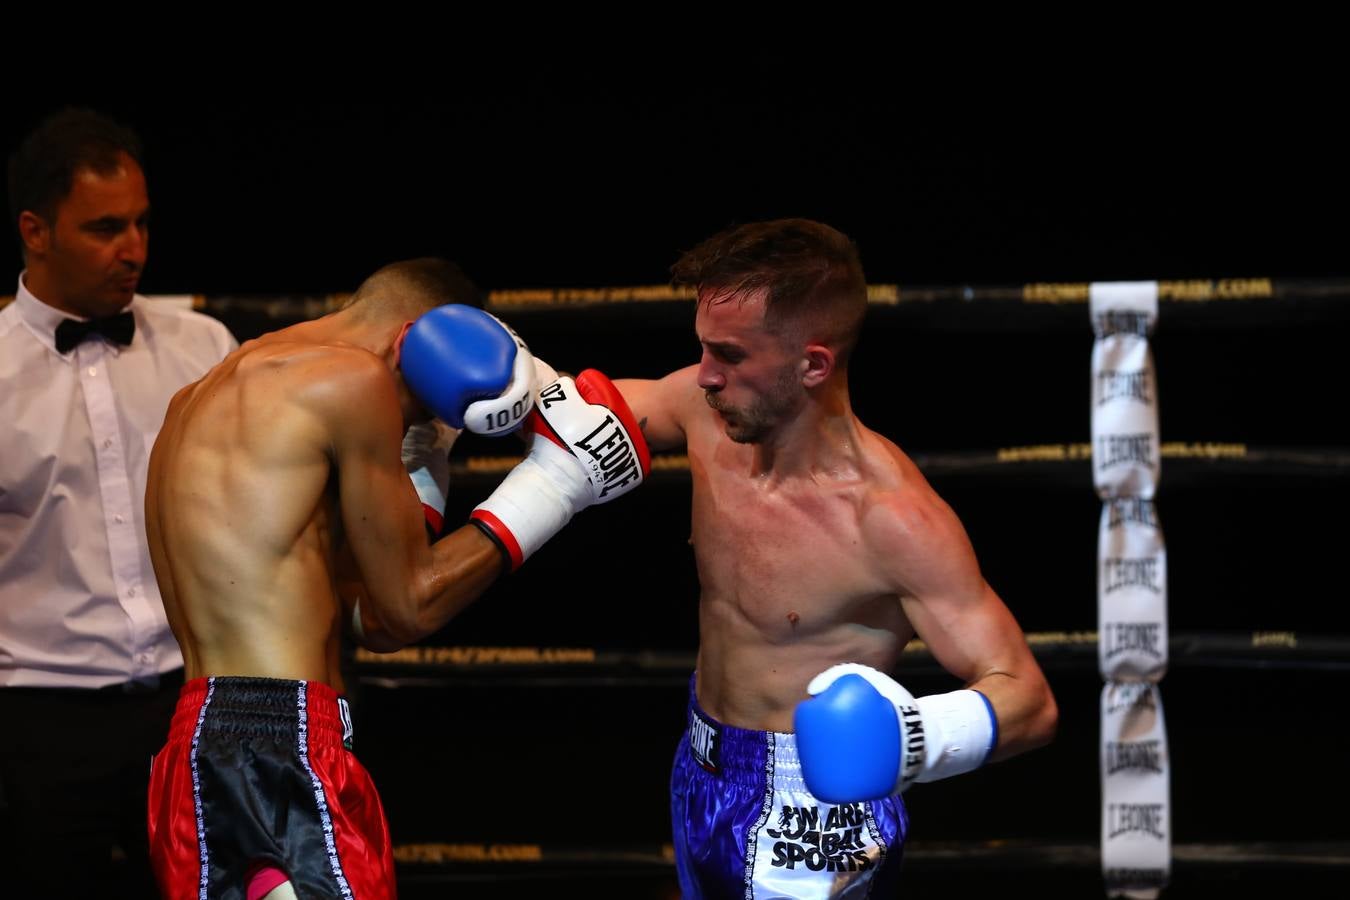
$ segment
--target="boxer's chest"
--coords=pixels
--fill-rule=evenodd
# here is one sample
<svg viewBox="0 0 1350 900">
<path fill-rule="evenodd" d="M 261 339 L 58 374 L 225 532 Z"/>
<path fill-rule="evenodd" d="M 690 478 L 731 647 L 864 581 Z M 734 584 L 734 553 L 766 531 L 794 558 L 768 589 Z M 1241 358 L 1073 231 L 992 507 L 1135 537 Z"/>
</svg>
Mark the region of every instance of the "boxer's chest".
<svg viewBox="0 0 1350 900">
<path fill-rule="evenodd" d="M 752 618 L 761 613 L 776 618 L 789 612 L 823 611 L 879 590 L 860 528 L 861 487 L 824 485 L 808 482 L 776 485 L 713 465 L 702 465 L 695 456 L 690 460 L 693 477 L 692 537 L 704 596 L 717 595 L 733 602 Z M 777 608 L 784 603 L 793 608 L 785 612 Z"/>
</svg>

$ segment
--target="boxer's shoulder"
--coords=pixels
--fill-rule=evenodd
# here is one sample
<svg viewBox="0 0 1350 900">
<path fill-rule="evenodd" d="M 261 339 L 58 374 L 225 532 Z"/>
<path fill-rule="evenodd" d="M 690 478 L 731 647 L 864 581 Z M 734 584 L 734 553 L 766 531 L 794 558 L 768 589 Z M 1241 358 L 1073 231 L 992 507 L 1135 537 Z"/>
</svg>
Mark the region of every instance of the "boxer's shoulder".
<svg viewBox="0 0 1350 900">
<path fill-rule="evenodd" d="M 328 392 L 358 388 L 386 386 L 392 389 L 394 384 L 393 372 L 380 357 L 363 348 L 343 343 L 317 343 L 293 341 L 260 342 L 255 348 L 245 344 L 235 373 L 240 377 L 266 379 L 308 394 L 325 397 Z"/>
<path fill-rule="evenodd" d="M 378 356 L 365 349 L 348 344 L 289 341 L 267 341 L 244 345 L 224 388 L 236 392 L 254 425 L 279 425 L 282 407 L 303 412 L 330 430 L 340 428 L 345 431 L 364 423 L 397 425 L 401 432 L 402 416 L 396 381 L 390 367 Z"/>
</svg>

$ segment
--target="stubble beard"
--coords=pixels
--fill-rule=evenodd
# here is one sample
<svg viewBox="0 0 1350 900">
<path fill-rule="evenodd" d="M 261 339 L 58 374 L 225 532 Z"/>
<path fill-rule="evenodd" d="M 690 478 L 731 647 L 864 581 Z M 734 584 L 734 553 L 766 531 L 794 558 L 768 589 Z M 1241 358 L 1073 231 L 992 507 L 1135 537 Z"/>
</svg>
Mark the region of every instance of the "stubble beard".
<svg viewBox="0 0 1350 900">
<path fill-rule="evenodd" d="M 726 433 L 729 439 L 739 444 L 750 444 L 761 443 L 769 433 L 789 416 L 796 404 L 796 393 L 798 386 L 794 372 L 790 370 L 782 372 L 768 391 L 754 398 L 748 407 L 740 408 L 724 403 L 717 392 L 705 391 L 706 401 L 710 407 L 722 415 Z"/>
</svg>

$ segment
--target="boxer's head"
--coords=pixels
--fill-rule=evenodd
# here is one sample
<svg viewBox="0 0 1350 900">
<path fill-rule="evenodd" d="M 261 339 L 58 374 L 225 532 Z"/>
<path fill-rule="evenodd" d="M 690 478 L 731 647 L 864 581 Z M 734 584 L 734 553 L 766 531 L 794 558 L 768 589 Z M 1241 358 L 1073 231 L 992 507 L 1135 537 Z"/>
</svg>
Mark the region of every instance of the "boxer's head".
<svg viewBox="0 0 1350 900">
<path fill-rule="evenodd" d="M 425 257 L 392 263 L 383 267 L 367 278 L 347 300 L 341 311 L 362 329 L 375 333 L 377 343 L 396 376 L 407 421 L 418 421 L 431 415 L 412 395 L 403 380 L 399 367 L 403 339 L 413 322 L 432 309 L 447 304 L 460 304 L 482 308 L 485 298 L 479 289 L 455 263 L 439 258 Z"/>
<path fill-rule="evenodd" d="M 730 438 L 746 443 L 760 441 L 778 424 L 792 416 L 818 387 L 845 378 L 847 361 L 859 333 L 866 308 L 866 285 L 856 249 L 848 237 L 828 226 L 802 218 L 747 224 L 716 235 L 684 255 L 672 269 L 675 283 L 693 286 L 699 292 L 695 327 L 704 350 L 698 378 L 710 405 L 723 416 Z"/>
<path fill-rule="evenodd" d="M 482 308 L 485 304 L 483 294 L 455 263 L 437 257 L 424 257 L 396 262 L 386 265 L 367 278 L 348 299 L 342 308 L 362 320 L 373 323 L 412 321 L 436 306 L 454 303 Z"/>
</svg>

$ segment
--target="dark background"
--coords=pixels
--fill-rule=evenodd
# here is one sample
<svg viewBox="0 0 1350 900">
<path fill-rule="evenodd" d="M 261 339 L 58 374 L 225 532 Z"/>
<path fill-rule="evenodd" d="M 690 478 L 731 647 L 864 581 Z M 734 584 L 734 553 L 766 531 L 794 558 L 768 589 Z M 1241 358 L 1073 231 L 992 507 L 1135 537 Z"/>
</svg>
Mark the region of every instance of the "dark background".
<svg viewBox="0 0 1350 900">
<path fill-rule="evenodd" d="M 154 217 L 152 253 L 142 290 L 151 293 L 323 293 L 349 290 L 383 262 L 427 253 L 451 257 L 488 288 L 661 283 L 679 251 L 729 224 L 779 216 L 813 216 L 855 237 L 871 281 L 906 284 L 1016 284 L 1028 281 L 1345 275 L 1350 177 L 1336 71 L 1312 46 L 1300 60 L 1245 67 L 1219 49 L 1181 70 L 1177 55 L 1123 60 L 1104 52 L 1092 65 L 1091 47 L 1072 60 L 1013 54 L 982 69 L 956 52 L 917 61 L 895 51 L 893 63 L 836 63 L 803 50 L 694 46 L 594 56 L 518 51 L 468 63 L 450 53 L 408 60 L 393 71 L 349 50 L 313 67 L 257 49 L 258 63 L 206 77 L 221 60 L 92 78 L 60 91 L 39 79 L 8 97 L 0 136 L 7 151 L 40 116 L 66 101 L 96 106 L 135 126 L 146 140 Z M 12 241 L 8 268 L 19 267 Z"/>
<path fill-rule="evenodd" d="M 154 241 L 142 293 L 315 294 L 349 291 L 380 264 L 429 253 L 455 258 L 485 289 L 661 284 L 678 253 L 728 224 L 801 215 L 829 222 L 857 240 L 870 281 L 907 286 L 1138 279 L 1350 276 L 1350 178 L 1340 89 L 1315 48 L 1279 64 L 1220 47 L 1179 78 L 1176 49 L 1042 59 L 1029 79 L 1017 54 L 977 72 L 961 46 L 932 62 L 833 67 L 808 54 L 768 53 L 732 44 L 685 54 L 632 48 L 596 67 L 557 53 L 527 68 L 506 56 L 475 66 L 424 59 L 372 76 L 350 50 L 330 66 L 269 79 L 271 57 L 241 79 L 147 78 L 128 86 L 18 92 L 6 102 L 4 146 L 62 102 L 96 106 L 138 128 L 147 145 Z M 654 684 L 531 684 L 488 677 L 455 685 L 368 685 L 359 694 L 359 748 L 385 796 L 395 841 L 657 846 L 667 839 L 663 786 L 685 699 L 679 677 Z M 1344 841 L 1341 809 L 1350 793 L 1340 762 L 1350 748 L 1340 704 L 1346 673 L 1177 663 L 1163 683 L 1172 748 L 1175 844 Z M 1346 477 L 1212 472 L 1165 464 L 1158 506 L 1168 539 L 1172 628 L 1179 631 L 1289 629 L 1309 634 L 1349 633 L 1340 547 Z M 987 317 L 935 330 L 922 314 L 875 309 L 854 367 L 854 398 L 861 417 L 914 453 L 1088 440 L 1088 327 L 1006 327 Z M 1244 324 L 1238 308 L 1216 304 L 1182 329 L 1163 321 L 1155 338 L 1164 439 L 1310 448 L 1344 446 L 1343 311 L 1275 326 Z M 617 565 L 617 580 L 635 587 L 597 605 L 569 602 L 567 579 L 600 526 L 571 529 L 434 640 L 438 644 L 579 646 L 692 654 L 697 637 L 687 533 L 687 482 L 675 474 L 601 514 L 633 544 Z M 1095 847 L 1099 820 L 1096 739 L 1100 677 L 1093 660 L 1045 667 L 1062 705 L 1061 736 L 1051 748 L 958 780 L 913 791 L 915 845 L 1008 840 Z M 995 476 L 933 479 L 968 527 L 988 577 L 1029 631 L 1094 628 L 1097 505 L 1084 465 L 1080 482 Z M 687 311 L 667 306 L 525 313 L 515 322 L 537 352 L 560 365 L 653 376 L 696 357 Z M 1326 869 L 1292 876 L 1281 867 L 1224 869 L 1178 863 L 1172 896 L 1254 895 L 1295 876 L 1316 896 Z M 916 861 L 908 883 L 917 896 L 987 895 L 1010 874 Z M 1051 881 L 1044 871 L 1012 870 L 1047 896 L 1099 896 L 1100 877 L 1089 863 Z M 444 896 L 444 879 L 474 878 L 473 868 L 406 873 L 405 896 Z M 642 870 L 611 896 L 658 896 L 672 888 L 667 869 Z M 467 478 L 455 487 L 461 513 L 491 488 L 491 479 Z M 918 692 L 952 687 L 932 671 L 908 675 Z M 570 877 L 598 897 L 602 874 L 580 865 Z M 1285 766 L 1286 738 L 1300 763 Z"/>
</svg>

